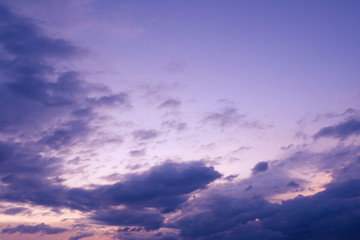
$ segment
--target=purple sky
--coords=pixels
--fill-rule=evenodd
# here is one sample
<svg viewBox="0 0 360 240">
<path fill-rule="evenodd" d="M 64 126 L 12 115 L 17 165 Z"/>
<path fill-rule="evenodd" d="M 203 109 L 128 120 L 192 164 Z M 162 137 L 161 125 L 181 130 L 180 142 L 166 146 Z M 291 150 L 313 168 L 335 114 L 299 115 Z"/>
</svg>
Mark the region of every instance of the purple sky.
<svg viewBox="0 0 360 240">
<path fill-rule="evenodd" d="M 329 0 L 303 1 L 223 1 L 213 0 L 181 1 L 53 0 L 0 0 L 0 239 L 130 240 L 246 240 L 263 239 L 308 240 L 355 239 L 360 235 L 360 75 L 360 3 L 354 0 L 336 1 Z"/>
</svg>

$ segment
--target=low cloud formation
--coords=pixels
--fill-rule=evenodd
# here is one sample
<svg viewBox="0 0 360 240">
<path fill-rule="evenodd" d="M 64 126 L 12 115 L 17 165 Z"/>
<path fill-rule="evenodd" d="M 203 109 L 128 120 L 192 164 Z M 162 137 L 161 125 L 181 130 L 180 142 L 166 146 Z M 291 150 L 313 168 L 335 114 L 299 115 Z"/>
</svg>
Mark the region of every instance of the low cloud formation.
<svg viewBox="0 0 360 240">
<path fill-rule="evenodd" d="M 316 139 L 324 137 L 332 137 L 342 139 L 344 139 L 350 136 L 355 135 L 359 135 L 360 133 L 360 121 L 359 121 L 355 119 L 352 119 L 334 126 L 331 126 L 325 127 L 319 130 L 314 136 L 315 140 Z"/>
<path fill-rule="evenodd" d="M 75 236 L 70 237 L 69 240 L 79 240 L 85 238 L 94 236 L 94 234 L 92 233 L 81 233 L 83 234 L 79 234 Z"/>
<path fill-rule="evenodd" d="M 203 162 L 193 162 L 185 163 L 165 162 L 164 164 L 153 167 L 149 170 L 139 174 L 130 174 L 125 176 L 123 181 L 110 185 L 99 186 L 93 189 L 71 188 L 62 185 L 55 180 L 51 180 L 44 178 L 34 179 L 30 177 L 24 177 L 20 178 L 14 175 L 9 175 L 1 179 L 5 186 L 1 188 L 0 199 L 12 202 L 21 202 L 57 208 L 66 208 L 79 210 L 85 212 L 95 211 L 92 215 L 92 219 L 100 221 L 110 225 L 136 224 L 143 226 L 147 229 L 159 228 L 164 218 L 161 214 L 173 211 L 189 199 L 189 194 L 196 190 L 203 189 L 211 182 L 221 177 L 221 174 L 216 171 L 211 167 L 206 167 Z M 124 205 L 128 207 L 119 211 L 113 208 L 120 205 Z M 156 209 L 151 211 L 146 208 L 151 208 Z M 142 217 L 147 215 L 149 218 Z"/>
<path fill-rule="evenodd" d="M 121 209 L 112 209 L 100 210 L 96 211 L 92 218 L 93 219 L 101 222 L 107 225 L 118 226 L 142 226 L 147 231 L 151 230 L 155 230 L 160 228 L 165 218 L 161 213 L 155 210 L 138 208 L 125 208 Z"/>
<path fill-rule="evenodd" d="M 326 239 L 345 239 L 356 240 L 360 233 L 357 224 L 360 220 L 360 178 L 357 173 L 360 169 L 360 162 L 358 154 L 359 147 L 347 147 L 335 149 L 321 154 L 313 154 L 309 153 L 300 155 L 296 154 L 275 165 L 263 174 L 250 176 L 250 178 L 220 185 L 204 191 L 201 196 L 192 201 L 182 209 L 182 214 L 169 221 L 166 226 L 180 230 L 180 239 L 187 240 L 235 240 L 240 238 L 245 240 L 256 239 L 284 239 L 288 240 L 303 239 L 319 240 Z M 333 180 L 324 186 L 325 190 L 310 196 L 299 196 L 293 199 L 281 201 L 281 204 L 271 202 L 266 199 L 268 188 L 274 193 L 274 187 L 292 188 L 301 186 L 294 181 L 287 182 L 275 180 L 274 175 L 286 174 L 282 169 L 286 164 L 295 168 L 294 161 L 301 165 L 302 156 L 308 159 L 312 157 L 320 161 L 315 164 L 321 169 L 327 169 L 326 161 L 330 161 L 333 167 L 332 174 Z M 244 192 L 245 186 L 250 182 L 256 183 L 251 188 Z M 264 183 L 266 188 L 258 188 Z"/>
<path fill-rule="evenodd" d="M 15 227 L 8 227 L 3 229 L 2 232 L 2 233 L 11 234 L 17 233 L 28 234 L 34 234 L 38 233 L 47 234 L 57 234 L 62 233 L 69 230 L 62 228 L 58 228 L 52 227 L 43 223 L 36 225 L 19 225 Z"/>
</svg>

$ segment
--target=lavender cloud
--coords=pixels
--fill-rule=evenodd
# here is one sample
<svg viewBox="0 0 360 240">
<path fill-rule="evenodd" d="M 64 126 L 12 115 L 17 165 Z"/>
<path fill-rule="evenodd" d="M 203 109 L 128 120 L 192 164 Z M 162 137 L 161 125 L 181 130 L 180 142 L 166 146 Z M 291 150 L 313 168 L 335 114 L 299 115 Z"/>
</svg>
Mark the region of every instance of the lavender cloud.
<svg viewBox="0 0 360 240">
<path fill-rule="evenodd" d="M 250 121 L 247 119 L 247 115 L 245 114 L 239 114 L 237 109 L 234 107 L 227 107 L 217 112 L 208 113 L 203 120 L 204 123 L 209 123 L 213 124 L 222 128 L 222 129 L 230 127 L 235 127 L 252 128 L 263 129 L 272 126 L 263 124 L 256 120 Z"/>
<path fill-rule="evenodd" d="M 43 223 L 40 224 L 36 225 L 19 225 L 15 227 L 8 227 L 3 229 L 2 232 L 2 233 L 11 234 L 17 233 L 28 234 L 35 234 L 41 232 L 39 233 L 48 234 L 58 234 L 69 230 L 65 229 L 66 228 L 58 228 L 52 227 Z"/>
<path fill-rule="evenodd" d="M 92 233 L 81 233 L 83 234 L 79 234 L 75 236 L 70 237 L 69 240 L 79 240 L 85 238 L 94 236 L 94 234 Z"/>
<path fill-rule="evenodd" d="M 134 139 L 143 141 L 148 140 L 155 138 L 159 135 L 159 132 L 157 130 L 153 129 L 145 130 L 146 129 L 143 129 L 139 130 L 135 130 L 132 134 L 134 138 Z"/>
<path fill-rule="evenodd" d="M 268 162 L 260 162 L 256 164 L 252 170 L 252 172 L 254 175 L 260 172 L 263 172 L 267 170 L 268 168 Z"/>
<path fill-rule="evenodd" d="M 168 99 L 159 105 L 158 108 L 176 108 L 180 106 L 181 105 L 181 101 L 176 99 L 175 99 L 170 98 Z"/>
<path fill-rule="evenodd" d="M 240 190 L 250 181 L 245 179 L 221 185 L 205 191 L 182 209 L 182 214 L 176 217 L 165 226 L 172 228 L 180 229 L 180 239 L 189 240 L 218 239 L 251 239 L 284 239 L 288 240 L 303 239 L 337 239 L 342 238 L 355 240 L 360 232 L 356 224 L 360 219 L 360 206 L 359 202 L 360 194 L 360 177 L 354 173 L 359 170 L 360 162 L 356 156 L 358 147 L 335 149 L 321 155 L 313 154 L 321 160 L 317 164 L 323 167 L 320 162 L 329 160 L 328 156 L 333 156 L 332 163 L 341 164 L 341 168 L 334 167 L 332 171 L 333 180 L 324 186 L 325 190 L 310 196 L 299 196 L 293 199 L 285 200 L 280 204 L 271 202 L 263 198 L 268 194 L 264 189 L 260 190 L 255 188 L 256 193 L 251 193 L 254 189 L 245 192 Z M 279 168 L 276 174 L 281 174 L 283 163 L 272 165 L 272 169 L 262 175 L 254 175 L 249 178 L 264 184 L 269 181 L 274 181 L 271 171 L 276 171 L 274 168 Z M 288 182 L 278 183 L 286 188 L 293 187 L 298 187 L 298 183 L 292 181 Z M 298 156 L 286 158 L 284 163 L 291 162 Z M 337 154 L 347 150 L 347 154 Z"/>
<path fill-rule="evenodd" d="M 332 137 L 337 138 L 344 139 L 352 135 L 359 135 L 360 133 L 360 121 L 359 121 L 355 119 L 352 119 L 334 126 L 331 126 L 325 127 L 321 129 L 314 135 L 314 139 L 318 139 L 324 137 Z"/>
</svg>

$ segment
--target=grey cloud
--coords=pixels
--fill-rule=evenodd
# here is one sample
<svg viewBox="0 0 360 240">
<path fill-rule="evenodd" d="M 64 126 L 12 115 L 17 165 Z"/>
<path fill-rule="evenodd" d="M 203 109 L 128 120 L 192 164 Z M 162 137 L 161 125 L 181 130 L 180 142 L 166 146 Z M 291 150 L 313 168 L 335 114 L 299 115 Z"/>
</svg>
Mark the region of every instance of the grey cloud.
<svg viewBox="0 0 360 240">
<path fill-rule="evenodd" d="M 299 187 L 301 186 L 297 183 L 293 181 L 291 181 L 285 186 L 290 187 Z"/>
<path fill-rule="evenodd" d="M 94 189 L 93 194 L 98 196 L 101 192 L 101 198 L 102 204 L 113 205 L 125 204 L 130 206 L 149 207 L 157 208 L 164 212 L 172 211 L 187 200 L 188 194 L 196 190 L 206 188 L 207 184 L 221 177 L 221 174 L 216 171 L 211 167 L 207 167 L 201 162 L 178 163 L 172 162 L 167 162 L 161 165 L 153 167 L 148 171 L 138 174 L 134 174 L 128 175 L 124 181 L 115 184 Z"/>
<path fill-rule="evenodd" d="M 360 133 L 360 121 L 359 121 L 355 119 L 352 119 L 334 126 L 331 126 L 325 127 L 321 129 L 314 135 L 314 139 L 316 139 L 324 137 L 332 137 L 337 138 L 344 139 L 352 135 L 359 135 Z"/>
<path fill-rule="evenodd" d="M 23 212 L 29 209 L 22 207 L 13 207 L 15 208 L 10 208 L 5 210 L 3 213 L 9 215 L 15 215 Z"/>
<path fill-rule="evenodd" d="M 60 120 L 64 121 L 73 113 L 72 117 L 84 117 L 84 114 L 90 114 L 92 109 L 101 106 L 108 105 L 115 106 L 115 104 L 130 105 L 127 93 L 121 93 L 104 96 L 100 95 L 96 98 L 89 97 L 90 93 L 98 93 L 102 91 L 98 86 L 94 86 L 81 79 L 81 72 L 67 71 L 63 72 L 56 69 L 56 63 L 83 55 L 84 50 L 63 39 L 57 39 L 48 36 L 31 21 L 8 10 L 5 5 L 0 4 L 0 20 L 2 24 L 0 31 L 0 44 L 1 48 L 0 67 L 1 74 L 0 87 L 0 102 L 7 102 L 0 105 L 0 131 L 9 134 L 20 133 L 24 136 L 39 131 L 43 131 L 48 127 Z"/>
<path fill-rule="evenodd" d="M 19 225 L 15 227 L 8 227 L 3 229 L 2 232 L 4 234 L 12 234 L 16 233 L 29 234 L 35 234 L 40 232 L 44 234 L 57 234 L 62 233 L 69 230 L 62 228 L 55 228 L 50 226 L 43 223 L 36 225 Z"/>
<path fill-rule="evenodd" d="M 133 208 L 113 209 L 109 208 L 111 209 L 101 210 L 94 213 L 92 219 L 103 222 L 108 225 L 119 226 L 143 226 L 147 230 L 154 230 L 160 228 L 165 218 L 158 211 L 149 209 Z"/>
<path fill-rule="evenodd" d="M 260 172 L 263 172 L 267 170 L 268 168 L 268 162 L 260 162 L 256 164 L 252 170 L 252 172 L 254 175 Z"/>
<path fill-rule="evenodd" d="M 50 147 L 55 149 L 59 149 L 66 146 L 73 145 L 76 140 L 83 139 L 91 132 L 91 128 L 88 126 L 88 122 L 84 120 L 74 120 L 62 124 L 58 127 L 52 130 L 45 132 L 39 142 L 45 144 Z"/>
<path fill-rule="evenodd" d="M 41 165 L 41 167 L 35 164 L 34 168 L 26 169 L 14 169 L 12 174 L 7 173 L 1 180 L 3 184 L 0 188 L 0 199 L 18 203 L 23 202 L 56 208 L 67 208 L 74 209 L 86 212 L 96 210 L 100 213 L 106 212 L 113 206 L 124 205 L 133 208 L 154 208 L 163 213 L 169 212 L 173 211 L 187 200 L 190 193 L 197 190 L 206 188 L 209 183 L 221 177 L 221 174 L 216 171 L 211 167 L 207 167 L 201 162 L 178 163 L 172 162 L 168 162 L 154 167 L 140 174 L 130 174 L 123 177 L 123 181 L 114 184 L 94 187 L 93 189 L 71 188 L 62 185 L 60 180 L 45 177 L 55 174 L 51 170 L 51 166 Z M 2 155 L 14 154 L 10 151 L 4 151 Z M 9 169 L 3 171 L 10 172 Z M 37 171 L 41 175 L 36 175 Z M 46 174 L 41 173 L 45 170 Z"/>
<path fill-rule="evenodd" d="M 360 159 L 357 155 L 359 146 L 333 148 L 328 152 L 320 153 L 301 153 L 274 163 L 271 168 L 262 174 L 253 175 L 248 179 L 243 179 L 236 182 L 228 182 L 203 191 L 201 195 L 189 202 L 182 210 L 182 214 L 173 219 L 165 226 L 180 230 L 180 239 L 187 240 L 207 240 L 211 239 L 222 240 L 235 240 L 240 238 L 245 240 L 256 239 L 277 239 L 296 240 L 305 239 L 316 240 L 357 239 L 360 231 L 357 225 L 360 219 L 360 179 L 358 173 L 360 169 Z M 306 161 L 310 161 L 321 170 L 332 171 L 332 182 L 324 186 L 325 190 L 310 196 L 299 196 L 294 199 L 285 200 L 280 204 L 270 202 L 264 198 L 278 193 L 292 191 L 290 188 L 299 187 L 298 180 L 290 180 L 285 176 L 281 177 L 286 171 L 287 167 L 293 170 L 302 166 Z M 328 161 L 332 168 L 327 168 L 327 164 L 322 164 Z M 279 189 L 272 188 L 277 185 Z"/>
<path fill-rule="evenodd" d="M 70 237 L 69 240 L 77 240 L 85 238 L 94 236 L 94 233 L 81 233 L 83 234 L 79 234 L 75 236 Z"/>
</svg>

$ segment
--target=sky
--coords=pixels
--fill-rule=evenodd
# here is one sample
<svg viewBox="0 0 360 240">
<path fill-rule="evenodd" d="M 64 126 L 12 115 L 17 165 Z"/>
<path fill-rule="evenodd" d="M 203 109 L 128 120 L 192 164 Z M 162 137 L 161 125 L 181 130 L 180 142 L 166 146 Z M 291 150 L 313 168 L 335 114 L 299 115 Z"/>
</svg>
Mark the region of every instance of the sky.
<svg viewBox="0 0 360 240">
<path fill-rule="evenodd" d="M 360 2 L 349 0 L 284 1 L 184 0 L 135 0 L 0 0 L 0 239 L 9 240 L 80 240 L 239 240 L 278 240 L 335 240 L 342 239 L 355 240 L 360 234 L 360 51 Z"/>
</svg>

